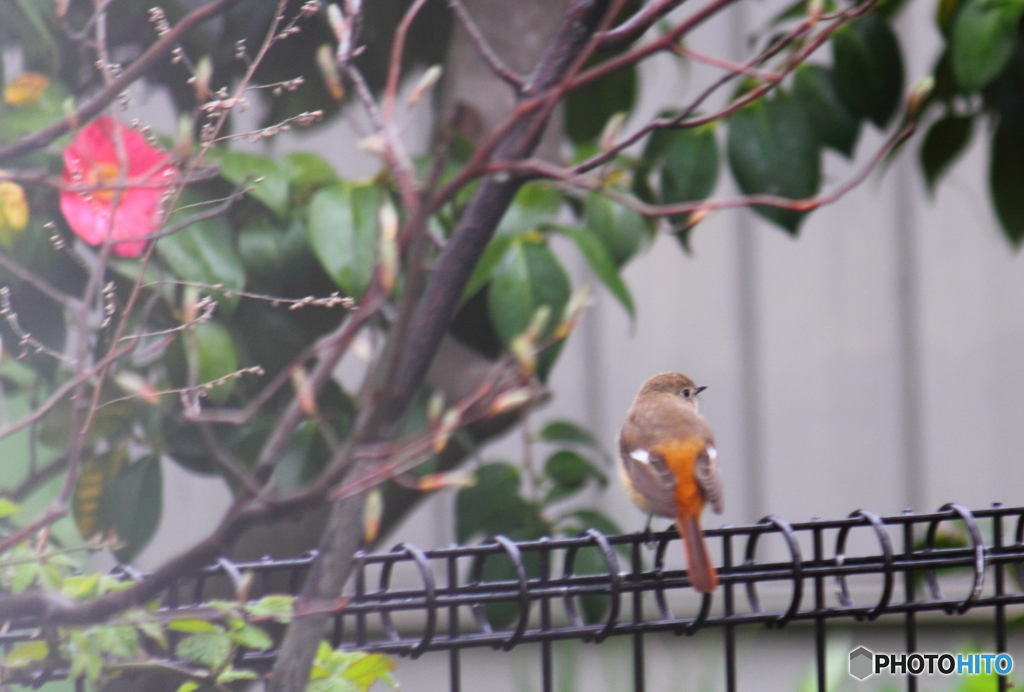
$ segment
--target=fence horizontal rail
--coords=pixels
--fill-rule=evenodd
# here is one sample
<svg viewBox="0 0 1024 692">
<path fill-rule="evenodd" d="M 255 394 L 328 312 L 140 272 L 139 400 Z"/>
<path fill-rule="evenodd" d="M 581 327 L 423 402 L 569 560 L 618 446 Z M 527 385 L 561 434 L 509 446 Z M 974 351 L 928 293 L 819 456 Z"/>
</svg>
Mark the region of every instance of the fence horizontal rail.
<svg viewBox="0 0 1024 692">
<path fill-rule="evenodd" d="M 908 652 L 916 650 L 917 613 L 936 612 L 954 616 L 981 609 L 992 613 L 996 652 L 1006 649 L 1006 607 L 1024 603 L 1024 507 L 994 507 L 972 511 L 951 503 L 937 512 L 883 517 L 862 509 L 844 518 L 791 523 L 774 516 L 752 525 L 723 527 L 706 531 L 713 556 L 717 554 L 720 586 L 714 593 L 701 596 L 691 590 L 676 531 L 607 536 L 593 528 L 576 537 L 513 541 L 503 536 L 481 544 L 424 550 L 405 543 L 385 552 L 361 553 L 346 607 L 335 615 L 330 637 L 335 646 L 417 657 L 431 651 L 448 651 L 453 690 L 459 689 L 458 651 L 476 646 L 507 650 L 525 644 L 541 644 L 543 688 L 551 689 L 551 642 L 570 639 L 599 642 L 610 636 L 632 635 L 635 688 L 643 690 L 643 635 L 658 632 L 693 635 L 706 630 L 724 630 L 727 690 L 737 690 L 735 628 L 760 624 L 777 629 L 798 621 L 814 622 L 819 688 L 824 691 L 826 623 L 833 620 L 871 621 L 884 616 L 903 618 Z M 168 589 L 163 600 L 166 609 L 195 606 L 226 594 L 245 571 L 255 574 L 252 598 L 283 591 L 297 593 L 315 554 L 295 558 L 238 563 L 223 559 Z M 0 636 L 0 644 L 28 637 L 34 623 L 20 622 Z M 273 651 L 245 653 L 248 664 L 270 664 L 275 657 Z M 772 607 L 763 605 L 761 590 L 771 589 Z M 146 578 L 126 565 L 120 572 L 135 579 Z M 869 602 L 856 602 L 850 581 L 859 581 L 856 596 Z M 916 679 L 908 675 L 908 690 L 916 690 Z"/>
</svg>

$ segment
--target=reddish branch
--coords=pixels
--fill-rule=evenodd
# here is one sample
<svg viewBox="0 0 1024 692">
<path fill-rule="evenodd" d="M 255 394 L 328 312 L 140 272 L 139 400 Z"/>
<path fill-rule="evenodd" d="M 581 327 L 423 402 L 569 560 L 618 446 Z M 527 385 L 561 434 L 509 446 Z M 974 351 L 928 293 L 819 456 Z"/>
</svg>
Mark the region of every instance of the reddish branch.
<svg viewBox="0 0 1024 692">
<path fill-rule="evenodd" d="M 902 125 L 874 154 L 871 158 L 855 175 L 829 193 L 801 199 L 794 199 L 775 195 L 759 194 L 745 196 L 724 200 L 704 200 L 671 204 L 651 204 L 623 192 L 607 187 L 600 181 L 574 173 L 572 169 L 567 169 L 540 159 L 496 164 L 489 168 L 491 172 L 506 171 L 559 181 L 569 186 L 587 190 L 599 191 L 606 196 L 646 217 L 657 218 L 756 206 L 772 207 L 801 212 L 809 212 L 837 201 L 859 185 L 875 170 L 904 142 L 916 131 L 917 119 L 909 116 Z"/>
<path fill-rule="evenodd" d="M 621 24 L 600 34 L 601 49 L 614 49 L 632 42 L 640 37 L 657 21 L 682 4 L 686 0 L 658 0 L 647 4 Z"/>
<path fill-rule="evenodd" d="M 398 354 L 398 366 L 386 373 L 376 370 L 367 378 L 369 389 L 352 439 L 359 443 L 386 440 L 393 436 L 438 349 L 475 265 L 524 179 L 516 175 L 494 175 L 482 180 L 443 250 L 406 325 L 407 337 L 402 343 L 389 341 L 388 349 Z M 357 495 L 335 503 L 321 541 L 318 556 L 300 595 L 300 601 L 316 601 L 336 595 L 349 577 L 359 540 L 353 528 L 361 523 L 363 495 Z M 546 91 L 562 80 L 582 56 L 612 3 L 607 0 L 575 0 L 536 70 L 527 83 L 524 98 Z M 268 688 L 269 692 L 283 692 L 305 688 L 317 644 L 328 616 L 314 616 L 292 622 L 287 632 Z M 509 128 L 493 146 L 497 159 L 522 159 L 528 157 L 536 145 L 547 113 L 541 107 Z M 365 468 L 373 471 L 374 465 L 356 464 L 349 474 L 357 479 Z M 434 205 L 424 205 L 431 214 Z"/>
<path fill-rule="evenodd" d="M 106 86 L 85 102 L 72 114 L 8 147 L 0 149 L 0 161 L 19 156 L 45 146 L 59 137 L 93 118 L 111 103 L 129 86 L 156 65 L 157 61 L 169 53 L 187 32 L 210 19 L 226 12 L 241 0 L 217 0 L 195 10 L 187 15 L 168 32 L 161 36 L 137 59 Z"/>
<path fill-rule="evenodd" d="M 461 0 L 448 0 L 448 4 L 482 59 L 495 75 L 513 87 L 517 94 L 521 92 L 525 84 L 524 78 L 506 65 L 496 53 L 482 33 Z"/>
<path fill-rule="evenodd" d="M 263 447 L 251 476 L 226 450 L 214 450 L 246 488 L 212 534 L 182 555 L 166 563 L 142 583 L 85 604 L 71 604 L 55 596 L 37 593 L 0 598 L 0 620 L 21 616 L 46 617 L 49 624 L 92 624 L 154 597 L 178 579 L 212 561 L 247 528 L 310 510 L 331 498 L 345 498 L 336 503 L 317 560 L 299 602 L 318 602 L 337 595 L 351 571 L 361 517 L 361 492 L 404 470 L 431 448 L 431 433 L 410 442 L 394 442 L 397 430 L 434 357 L 456 311 L 471 273 L 519 188 L 530 177 L 544 176 L 586 189 L 597 189 L 643 214 L 654 217 L 758 204 L 807 211 L 832 202 L 860 183 L 914 130 L 915 121 L 910 118 L 855 177 L 829 194 L 797 201 L 768 195 L 673 205 L 650 205 L 610 189 L 580 174 L 598 164 L 596 158 L 569 169 L 530 158 L 552 109 L 566 94 L 662 51 L 679 50 L 679 40 L 734 1 L 713 0 L 664 35 L 585 70 L 583 66 L 595 51 L 629 44 L 683 1 L 655 0 L 614 29 L 608 27 L 624 0 L 575 0 L 535 72 L 525 79 L 509 71 L 482 38 L 459 0 L 448 1 L 494 74 L 518 88 L 518 103 L 503 125 L 483 144 L 456 178 L 435 193 L 432 181 L 420 189 L 393 128 L 398 84 L 407 32 L 425 0 L 415 0 L 396 31 L 381 110 L 360 74 L 348 61 L 339 66 L 352 81 L 386 147 L 385 160 L 399 182 L 407 220 L 399 236 L 410 277 L 384 352 L 365 384 L 360 415 L 350 442 L 337 449 L 327 469 L 309 486 L 287 497 L 278 497 L 268 478 L 308 412 L 295 397 Z M 308 376 L 310 392 L 321 392 L 358 331 L 379 314 L 390 297 L 377 271 L 358 308 L 342 325 L 298 356 L 241 412 L 205 412 L 201 420 L 242 422 L 258 411 L 298 368 L 316 358 Z M 217 0 L 186 16 L 121 74 L 71 116 L 1 151 L 0 160 L 39 148 L 98 113 L 169 50 L 187 30 L 235 5 L 239 0 Z M 765 82 L 716 113 L 697 120 L 689 117 L 711 91 L 706 92 L 678 118 L 657 120 L 601 155 L 603 163 L 656 127 L 687 127 L 726 116 L 771 90 L 842 23 L 872 7 L 870 1 L 842 13 L 791 56 L 778 72 L 756 72 Z M 319 612 L 290 626 L 270 687 L 271 691 L 304 688 L 312 655 L 308 641 L 319 641 L 325 614 Z M 472 179 L 482 180 L 428 276 L 423 265 L 426 219 Z M 789 33 L 787 38 L 744 65 L 723 64 L 730 72 L 712 90 L 738 75 L 752 73 L 759 64 L 815 28 L 810 19 Z M 38 411 L 99 375 L 130 347 L 112 349 L 97 366 L 67 381 Z M 30 525 L 0 541 L 0 551 L 29 536 L 65 510 L 55 505 Z M 495 393 L 495 386 L 480 390 L 463 406 L 464 424 L 487 416 L 468 412 Z M 141 276 L 125 314 L 129 313 L 141 285 Z M 21 428 L 43 414 L 34 411 L 34 417 L 17 422 Z"/>
</svg>

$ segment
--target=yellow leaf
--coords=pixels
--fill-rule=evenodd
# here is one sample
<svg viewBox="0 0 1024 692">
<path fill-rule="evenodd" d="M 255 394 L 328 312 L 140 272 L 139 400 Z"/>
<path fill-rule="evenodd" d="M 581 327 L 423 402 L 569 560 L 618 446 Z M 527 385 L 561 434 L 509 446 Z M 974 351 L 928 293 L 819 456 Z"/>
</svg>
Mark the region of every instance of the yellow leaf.
<svg viewBox="0 0 1024 692">
<path fill-rule="evenodd" d="M 25 666 L 37 661 L 44 659 L 49 655 L 49 647 L 45 641 L 37 640 L 24 643 L 17 646 L 8 653 L 4 660 L 4 666 L 11 668 Z"/>
<path fill-rule="evenodd" d="M 472 472 L 459 470 L 442 473 L 438 473 L 428 474 L 419 478 L 417 482 L 417 489 L 424 491 L 430 491 L 437 490 L 448 487 L 462 488 L 471 487 L 476 484 L 476 474 Z"/>
<path fill-rule="evenodd" d="M 4 101 L 9 105 L 17 107 L 36 103 L 49 86 L 49 79 L 44 75 L 33 72 L 23 72 L 19 77 L 4 88 Z"/>
<path fill-rule="evenodd" d="M 512 408 L 520 407 L 529 402 L 532 398 L 532 391 L 527 388 L 518 388 L 504 392 L 495 398 L 490 407 L 490 413 L 494 415 L 500 414 Z"/>
<path fill-rule="evenodd" d="M 19 185 L 10 181 L 0 181 L 0 241 L 5 245 L 9 245 L 14 235 L 24 230 L 29 220 L 29 208 L 23 188 Z"/>
<path fill-rule="evenodd" d="M 379 532 L 383 510 L 383 496 L 379 489 L 375 488 L 368 493 L 364 509 L 363 528 L 364 526 L 364 540 L 367 544 L 371 544 L 376 538 Z"/>
<path fill-rule="evenodd" d="M 108 527 L 101 524 L 100 507 L 105 491 L 117 474 L 121 466 L 128 459 L 125 449 L 118 449 L 85 460 L 74 492 L 72 504 L 73 517 L 82 537 L 89 538 L 98 533 L 103 533 Z"/>
</svg>

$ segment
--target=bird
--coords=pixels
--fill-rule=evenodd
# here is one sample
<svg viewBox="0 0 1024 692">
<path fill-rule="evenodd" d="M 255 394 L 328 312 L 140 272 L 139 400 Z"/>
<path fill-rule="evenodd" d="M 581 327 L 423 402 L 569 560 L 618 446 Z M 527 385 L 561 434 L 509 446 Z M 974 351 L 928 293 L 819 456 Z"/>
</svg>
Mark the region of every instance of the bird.
<svg viewBox="0 0 1024 692">
<path fill-rule="evenodd" d="M 619 435 L 619 475 L 630 500 L 646 514 L 674 518 L 685 547 L 689 580 L 696 591 L 705 594 L 713 593 L 718 583 L 718 575 L 709 554 L 701 526 L 701 514 L 706 503 L 718 514 L 723 510 L 723 489 L 717 470 L 717 453 L 711 426 L 698 412 L 698 396 L 706 387 L 696 385 L 689 377 L 677 372 L 667 372 L 653 376 L 643 383 L 627 414 Z"/>
</svg>

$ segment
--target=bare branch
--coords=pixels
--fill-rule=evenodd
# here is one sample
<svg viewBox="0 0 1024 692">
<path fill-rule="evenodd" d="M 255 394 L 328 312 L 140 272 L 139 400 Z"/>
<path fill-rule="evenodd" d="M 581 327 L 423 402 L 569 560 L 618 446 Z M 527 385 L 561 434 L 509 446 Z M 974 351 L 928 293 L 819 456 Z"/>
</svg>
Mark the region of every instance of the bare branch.
<svg viewBox="0 0 1024 692">
<path fill-rule="evenodd" d="M 177 25 L 161 36 L 138 58 L 106 87 L 89 99 L 71 115 L 37 132 L 27 136 L 15 144 L 0 150 L 0 161 L 15 157 L 45 146 L 57 138 L 97 115 L 131 84 L 153 67 L 159 59 L 169 52 L 187 32 L 202 23 L 227 11 L 241 0 L 216 0 L 185 16 Z"/>
<path fill-rule="evenodd" d="M 514 88 L 517 94 L 521 92 L 525 85 L 525 79 L 506 65 L 490 45 L 484 36 L 461 0 L 448 0 L 449 5 L 481 57 L 494 74 Z"/>
<path fill-rule="evenodd" d="M 558 180 L 569 186 L 588 190 L 599 191 L 613 200 L 647 217 L 655 218 L 700 213 L 707 213 L 720 210 L 756 206 L 772 207 L 801 212 L 808 212 L 833 203 L 858 186 L 875 170 L 879 167 L 894 150 L 914 133 L 918 124 L 916 118 L 907 118 L 902 126 L 878 149 L 867 163 L 851 178 L 829 193 L 801 199 L 794 199 L 773 195 L 761 194 L 744 196 L 726 200 L 707 200 L 670 204 L 653 204 L 644 202 L 633 196 L 605 186 L 601 181 L 585 177 L 573 171 L 540 159 L 495 164 L 490 170 L 532 174 L 537 177 Z"/>
<path fill-rule="evenodd" d="M 636 40 L 660 19 L 682 4 L 686 0 L 656 0 L 645 5 L 637 12 L 625 21 L 614 28 L 603 32 L 600 36 L 602 50 L 614 49 Z"/>
</svg>

